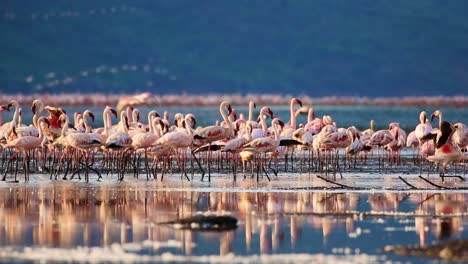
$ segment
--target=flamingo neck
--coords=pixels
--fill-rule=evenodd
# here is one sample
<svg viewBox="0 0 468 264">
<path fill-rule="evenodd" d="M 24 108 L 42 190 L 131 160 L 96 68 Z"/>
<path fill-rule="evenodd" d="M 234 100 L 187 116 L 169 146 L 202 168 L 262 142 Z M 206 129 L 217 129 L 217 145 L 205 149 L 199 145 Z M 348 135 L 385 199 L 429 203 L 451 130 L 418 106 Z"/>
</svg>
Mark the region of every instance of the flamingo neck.
<svg viewBox="0 0 468 264">
<path fill-rule="evenodd" d="M 85 128 L 85 133 L 90 133 L 92 129 L 87 120 L 85 116 L 83 119 L 83 120 Z"/>
<path fill-rule="evenodd" d="M 39 117 L 44 108 L 44 107 L 41 103 L 39 107 L 36 111 L 33 117 L 33 126 L 37 128 L 39 130 L 40 130 L 38 121 L 39 119 Z M 1 124 L 1 118 L 0 120 L 0 126 Z"/>
<path fill-rule="evenodd" d="M 251 100 L 249 103 L 249 112 L 248 121 L 251 122 L 253 121 L 253 112 L 254 104 Z"/>
<path fill-rule="evenodd" d="M 121 132 L 126 134 L 128 133 L 128 129 L 126 123 L 127 121 L 128 123 L 128 119 L 126 122 L 125 118 L 126 120 L 125 112 L 122 112 L 120 121 L 119 125 L 121 126 L 119 127 Z"/>
<path fill-rule="evenodd" d="M 290 104 L 290 127 L 294 128 L 295 130 L 296 126 L 296 118 L 294 108 L 294 103 L 295 103 L 293 99 Z"/>
<path fill-rule="evenodd" d="M 228 132 L 230 132 L 225 134 L 230 135 L 232 130 L 232 123 L 228 117 L 224 110 L 225 106 L 225 104 L 221 104 L 219 110 L 220 110 L 220 114 L 221 114 L 225 122 L 228 126 Z"/>
<path fill-rule="evenodd" d="M 15 109 L 14 113 L 13 118 L 12 120 L 16 122 L 17 125 L 18 123 L 18 127 L 20 123 L 18 122 L 20 122 L 19 117 L 19 107 L 17 103 L 15 104 L 13 105 L 15 105 Z"/>
<path fill-rule="evenodd" d="M 109 131 L 109 123 L 111 123 L 110 111 L 106 108 L 103 113 L 104 132 L 104 134 L 107 138 Z"/>
<path fill-rule="evenodd" d="M 190 118 L 191 117 L 187 116 L 184 118 L 185 122 L 185 126 L 187 133 L 189 136 L 193 136 L 193 131 L 190 124 Z"/>
<path fill-rule="evenodd" d="M 65 115 L 65 119 L 64 124 L 62 128 L 61 135 L 62 137 L 66 137 L 67 135 L 68 130 L 69 122 L 68 116 Z"/>
<path fill-rule="evenodd" d="M 309 108 L 308 115 L 308 122 L 312 122 L 312 119 L 313 121 L 315 117 L 315 113 L 313 108 L 311 108 L 313 107 Z"/>
<path fill-rule="evenodd" d="M 38 139 L 42 142 L 44 138 L 43 128 L 44 118 L 41 118 L 41 119 L 37 121 L 38 137 Z"/>
<path fill-rule="evenodd" d="M 154 134 L 154 128 L 153 124 L 154 116 L 152 114 L 148 114 L 148 122 L 149 132 Z"/>
<path fill-rule="evenodd" d="M 439 113 L 438 118 L 439 116 L 439 130 L 442 126 L 443 120 L 442 113 Z"/>
<path fill-rule="evenodd" d="M 275 140 L 277 140 L 278 142 L 279 138 L 279 133 L 277 129 L 277 122 L 272 122 L 273 132 L 274 130 Z"/>
</svg>

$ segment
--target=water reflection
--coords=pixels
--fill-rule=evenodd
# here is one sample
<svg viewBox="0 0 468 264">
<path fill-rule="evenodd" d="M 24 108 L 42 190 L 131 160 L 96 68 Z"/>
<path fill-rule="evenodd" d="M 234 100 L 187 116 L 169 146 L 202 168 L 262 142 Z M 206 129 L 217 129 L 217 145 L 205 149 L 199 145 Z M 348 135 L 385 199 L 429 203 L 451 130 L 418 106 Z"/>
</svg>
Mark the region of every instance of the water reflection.
<svg viewBox="0 0 468 264">
<path fill-rule="evenodd" d="M 370 194 L 310 192 L 287 193 L 223 192 L 159 191 L 144 185 L 140 186 L 111 185 L 95 186 L 72 183 L 59 183 L 40 186 L 13 186 L 0 190 L 0 242 L 2 246 L 40 246 L 70 248 L 79 246 L 104 247 L 116 243 L 121 244 L 148 241 L 178 241 L 181 246 L 177 249 L 170 249 L 173 253 L 191 255 L 209 254 L 222 255 L 231 253 L 242 254 L 311 251 L 320 252 L 323 248 L 312 249 L 306 245 L 308 241 L 319 241 L 325 249 L 331 250 L 343 244 L 337 240 L 356 239 L 366 233 L 374 232 L 373 236 L 388 236 L 383 230 L 381 220 L 388 223 L 386 214 L 397 213 L 389 218 L 397 221 L 389 224 L 409 231 L 422 246 L 433 240 L 467 237 L 463 227 L 468 221 L 466 214 L 468 207 L 465 202 L 468 198 L 468 193 L 441 193 L 437 194 L 415 193 L 410 194 L 400 193 Z M 228 213 L 240 219 L 238 230 L 220 233 L 208 233 L 179 230 L 155 224 L 189 216 L 201 212 Z M 366 249 L 363 243 L 355 243 L 359 250 L 374 253 L 380 249 L 371 242 Z M 389 236 L 388 242 L 407 243 Z M 160 253 L 163 249 L 156 248 L 153 253 Z"/>
</svg>

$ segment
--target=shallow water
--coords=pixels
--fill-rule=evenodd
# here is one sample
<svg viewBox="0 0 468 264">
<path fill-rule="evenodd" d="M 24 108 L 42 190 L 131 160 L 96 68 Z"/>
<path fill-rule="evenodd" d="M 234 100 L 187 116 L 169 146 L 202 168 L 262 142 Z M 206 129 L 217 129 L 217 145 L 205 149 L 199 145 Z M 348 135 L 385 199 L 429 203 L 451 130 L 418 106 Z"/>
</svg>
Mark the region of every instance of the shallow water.
<svg viewBox="0 0 468 264">
<path fill-rule="evenodd" d="M 149 262 L 153 261 L 200 262 L 293 262 L 308 263 L 312 261 L 327 262 L 357 262 L 362 263 L 392 261 L 426 262 L 426 259 L 400 256 L 382 251 L 387 245 L 429 245 L 435 242 L 459 239 L 468 239 L 468 191 L 420 190 L 411 190 L 393 174 L 345 173 L 343 183 L 355 186 L 379 186 L 372 191 L 331 190 L 325 188 L 335 187 L 311 174 L 279 174 L 269 182 L 264 179 L 258 182 L 250 179 L 233 182 L 231 176 L 226 174 L 214 174 L 211 183 L 199 181 L 197 174 L 192 181 L 181 180 L 179 175 L 168 175 L 163 182 L 134 178 L 130 175 L 121 183 L 117 183 L 112 175 L 104 178 L 102 182 L 96 182 L 95 176 L 91 177 L 91 183 L 51 181 L 45 175 L 32 175 L 29 183 L 0 183 L 0 258 L 7 261 L 24 262 L 56 261 L 95 262 Z M 158 223 L 190 216 L 201 213 L 222 215 L 227 214 L 239 219 L 238 228 L 232 231 L 218 232 L 206 232 L 175 229 Z M 416 175 L 406 175 L 407 180 L 421 187 L 425 186 Z M 450 178 L 445 184 L 467 187 L 467 184 Z M 324 187 L 315 189 L 300 189 L 309 186 Z M 430 178 L 440 184 L 437 175 Z"/>
</svg>

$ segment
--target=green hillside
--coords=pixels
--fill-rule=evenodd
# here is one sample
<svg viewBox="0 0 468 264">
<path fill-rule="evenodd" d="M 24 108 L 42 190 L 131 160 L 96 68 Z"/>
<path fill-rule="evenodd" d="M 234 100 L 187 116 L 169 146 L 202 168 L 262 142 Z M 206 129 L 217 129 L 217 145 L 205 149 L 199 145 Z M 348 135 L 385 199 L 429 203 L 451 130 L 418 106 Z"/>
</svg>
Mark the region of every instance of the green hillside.
<svg viewBox="0 0 468 264">
<path fill-rule="evenodd" d="M 247 92 L 305 94 L 314 96 L 337 95 L 343 96 L 464 95 L 468 89 L 468 1 L 415 0 L 411 1 L 294 1 L 289 0 L 249 1 L 189 1 L 177 0 L 155 1 L 82 1 L 44 0 L 40 1 L 6 1 L 0 4 L 0 30 L 2 37 L 0 44 L 0 91 L 49 92 L 119 92 L 150 91 L 157 93 L 173 93 L 180 90 L 190 93 L 206 93 L 210 92 L 243 93 Z"/>
</svg>

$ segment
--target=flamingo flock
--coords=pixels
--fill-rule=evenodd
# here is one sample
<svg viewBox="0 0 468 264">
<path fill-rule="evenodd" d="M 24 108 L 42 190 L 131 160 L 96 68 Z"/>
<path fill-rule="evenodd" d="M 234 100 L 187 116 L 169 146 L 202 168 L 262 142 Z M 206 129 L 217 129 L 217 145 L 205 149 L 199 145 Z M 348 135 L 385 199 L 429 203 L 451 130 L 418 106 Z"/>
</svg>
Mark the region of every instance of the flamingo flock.
<svg viewBox="0 0 468 264">
<path fill-rule="evenodd" d="M 23 110 L 16 99 L 0 106 L 0 146 L 3 181 L 13 175 L 13 182 L 18 182 L 17 173 L 23 170 L 25 182 L 29 180 L 31 170 L 35 173 L 49 173 L 51 180 L 65 180 L 84 177 L 85 181 L 89 181 L 89 172 L 95 173 L 100 181 L 104 174 L 116 175 L 119 181 L 132 172 L 135 178 L 144 172 L 147 179 L 157 179 L 159 172 L 161 181 L 165 174 L 178 172 L 189 181 L 188 173 L 201 173 L 201 181 L 207 173 L 209 182 L 215 165 L 218 169 L 227 166 L 232 172 L 234 181 L 241 164 L 244 178 L 263 175 L 270 181 L 269 172 L 277 174 L 282 160 L 285 172 L 293 171 L 296 164 L 308 164 L 308 170 L 341 172 L 341 166 L 356 166 L 358 159 L 364 161 L 375 156 L 380 164 L 400 165 L 403 148 L 412 148 L 416 159 L 420 162 L 424 160 L 441 165 L 440 174 L 445 175 L 450 164 L 465 162 L 468 143 L 468 127 L 460 122 L 452 124 L 444 119 L 440 110 L 435 111 L 429 120 L 425 111 L 420 112 L 419 122 L 408 135 L 396 122 L 389 123 L 388 129 L 374 131 L 374 121 L 370 121 L 370 128 L 362 131 L 353 126 L 345 128 L 338 125 L 331 116 L 316 117 L 313 107 L 304 106 L 300 99 L 293 97 L 290 101 L 290 119 L 286 122 L 275 115 L 269 106 L 261 107 L 258 117 L 254 117 L 255 102 L 249 102 L 248 120 L 244 119 L 244 113 L 237 114 L 230 101 L 222 101 L 219 105 L 219 111 L 222 121 L 203 127 L 197 127 L 196 117 L 192 114 L 175 113 L 172 123 L 168 111 L 162 117 L 155 110 L 149 111 L 146 123 L 141 120 L 139 109 L 130 105 L 119 113 L 107 105 L 102 112 L 104 127 L 91 127 L 96 115 L 88 110 L 71 116 L 61 107 L 46 105 L 38 99 L 32 103 L 31 110 L 34 115 L 31 125 L 23 124 L 22 117 Z M 2 111 L 14 111 L 12 120 L 2 123 Z M 307 112 L 307 123 L 298 125 L 296 116 Z M 431 122 L 438 117 L 438 127 L 433 128 Z M 118 119 L 117 124 L 112 124 L 112 119 Z"/>
</svg>

